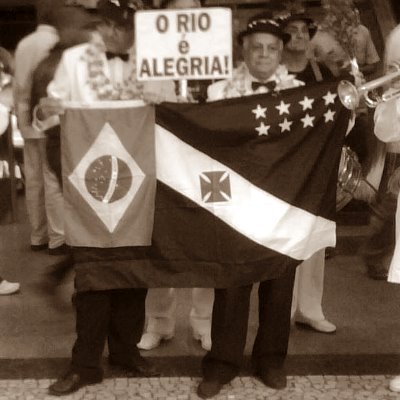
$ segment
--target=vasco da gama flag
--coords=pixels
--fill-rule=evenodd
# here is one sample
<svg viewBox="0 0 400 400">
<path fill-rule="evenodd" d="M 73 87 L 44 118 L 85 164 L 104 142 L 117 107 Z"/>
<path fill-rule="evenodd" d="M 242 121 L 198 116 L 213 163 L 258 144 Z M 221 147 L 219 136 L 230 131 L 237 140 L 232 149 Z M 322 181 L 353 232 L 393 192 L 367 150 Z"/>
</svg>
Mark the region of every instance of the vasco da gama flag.
<svg viewBox="0 0 400 400">
<path fill-rule="evenodd" d="M 107 227 L 112 245 L 98 246 L 74 243 L 78 290 L 88 290 L 121 287 L 221 287 L 246 284 L 276 277 L 322 248 L 335 245 L 335 221 L 336 185 L 341 148 L 348 125 L 350 113 L 342 107 L 336 94 L 336 85 L 323 83 L 305 88 L 296 88 L 272 95 L 258 95 L 203 104 L 165 104 L 157 106 L 155 134 L 157 183 L 151 244 L 118 244 L 116 237 L 128 218 L 140 216 L 124 213 L 112 231 Z M 95 136 L 100 133 L 102 124 L 108 124 L 118 136 L 123 126 L 118 126 L 103 113 L 103 123 L 97 122 L 98 128 Z M 89 151 L 78 145 L 81 155 L 75 158 L 75 165 Z M 136 130 L 137 122 L 125 126 L 132 136 Z M 137 113 L 138 121 L 143 121 L 140 112 L 146 113 L 147 108 L 138 108 Z M 86 208 L 86 218 L 95 218 L 94 212 Z M 138 167 L 144 171 L 140 160 L 135 156 Z M 151 209 L 143 203 L 141 207 L 145 210 Z M 72 169 L 67 172 L 69 182 Z M 73 196 L 79 196 L 75 187 Z"/>
</svg>

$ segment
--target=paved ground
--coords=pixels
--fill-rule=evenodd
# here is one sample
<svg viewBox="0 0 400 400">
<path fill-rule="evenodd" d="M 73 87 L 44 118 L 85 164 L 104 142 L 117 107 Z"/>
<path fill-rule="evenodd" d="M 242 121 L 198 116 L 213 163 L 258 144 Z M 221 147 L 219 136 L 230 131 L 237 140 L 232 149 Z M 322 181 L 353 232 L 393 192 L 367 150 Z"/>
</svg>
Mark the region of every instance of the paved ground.
<svg viewBox="0 0 400 400">
<path fill-rule="evenodd" d="M 223 388 L 219 395 L 215 396 L 215 400 L 337 400 L 379 400 L 400 399 L 400 395 L 387 390 L 388 377 L 380 375 L 374 376 L 319 376 L 303 377 L 293 376 L 289 377 L 287 389 L 279 391 L 267 388 L 256 379 L 248 377 L 239 377 Z M 73 394 L 62 398 L 70 400 L 134 400 L 145 399 L 174 400 L 190 400 L 199 399 L 195 391 L 200 378 L 182 377 L 174 378 L 121 378 L 107 379 L 102 383 L 86 387 Z M 35 380 L 28 379 L 24 380 L 6 380 L 0 381 L 0 400 L 48 400 L 55 398 L 47 394 L 47 387 L 53 382 L 48 379 Z"/>
</svg>

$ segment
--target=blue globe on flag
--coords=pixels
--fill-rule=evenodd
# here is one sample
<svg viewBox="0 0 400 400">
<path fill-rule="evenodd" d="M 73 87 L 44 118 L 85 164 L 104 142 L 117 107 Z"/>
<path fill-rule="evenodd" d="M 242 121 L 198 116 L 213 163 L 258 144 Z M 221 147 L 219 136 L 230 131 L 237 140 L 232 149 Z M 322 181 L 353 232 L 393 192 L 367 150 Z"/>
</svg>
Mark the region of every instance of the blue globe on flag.
<svg viewBox="0 0 400 400">
<path fill-rule="evenodd" d="M 126 162 L 115 156 L 109 155 L 104 155 L 94 160 L 89 166 L 85 174 L 85 183 L 87 190 L 95 199 L 104 203 L 112 203 L 125 197 L 132 185 L 132 174 L 130 169 Z"/>
</svg>

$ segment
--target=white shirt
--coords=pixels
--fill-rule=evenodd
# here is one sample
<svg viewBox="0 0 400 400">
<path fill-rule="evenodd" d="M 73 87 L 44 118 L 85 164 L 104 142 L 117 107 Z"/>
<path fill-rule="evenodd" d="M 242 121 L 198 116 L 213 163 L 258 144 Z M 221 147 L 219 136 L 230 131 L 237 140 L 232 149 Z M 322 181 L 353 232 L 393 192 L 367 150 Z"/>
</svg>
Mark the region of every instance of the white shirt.
<svg viewBox="0 0 400 400">
<path fill-rule="evenodd" d="M 49 96 L 60 100 L 78 102 L 92 105 L 97 102 L 101 102 L 105 100 L 125 100 L 140 99 L 144 89 L 158 94 L 166 101 L 176 101 L 176 96 L 173 81 L 159 81 L 137 82 L 134 48 L 129 50 L 130 59 L 126 62 L 117 57 L 107 60 L 102 42 L 99 36 L 95 35 L 92 42 L 83 44 L 67 49 L 63 54 L 53 79 L 48 86 L 47 91 Z M 39 121 L 35 116 L 35 125 L 38 129 L 45 130 L 60 123 L 58 116 L 54 116 L 44 121 Z M 115 97 L 108 96 L 111 92 Z"/>
</svg>

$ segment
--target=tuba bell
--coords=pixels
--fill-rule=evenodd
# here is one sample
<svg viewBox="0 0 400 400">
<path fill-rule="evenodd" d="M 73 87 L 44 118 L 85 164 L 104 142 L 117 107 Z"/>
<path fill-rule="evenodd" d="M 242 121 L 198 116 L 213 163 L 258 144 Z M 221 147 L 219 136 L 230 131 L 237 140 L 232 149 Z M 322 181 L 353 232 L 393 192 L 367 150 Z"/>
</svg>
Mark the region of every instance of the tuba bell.
<svg viewBox="0 0 400 400">
<path fill-rule="evenodd" d="M 375 96 L 375 99 L 370 97 L 370 91 L 388 84 L 393 81 L 400 80 L 400 65 L 394 65 L 395 71 L 376 79 L 365 83 L 357 87 L 347 80 L 340 81 L 337 90 L 340 101 L 345 107 L 351 110 L 355 110 L 359 105 L 361 97 L 363 97 L 367 106 L 374 109 L 380 102 L 386 102 L 392 99 L 400 96 L 400 89 L 396 89 L 396 90 L 381 96 Z"/>
</svg>

